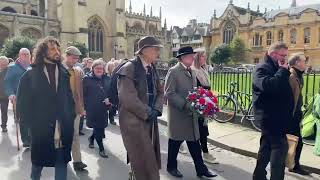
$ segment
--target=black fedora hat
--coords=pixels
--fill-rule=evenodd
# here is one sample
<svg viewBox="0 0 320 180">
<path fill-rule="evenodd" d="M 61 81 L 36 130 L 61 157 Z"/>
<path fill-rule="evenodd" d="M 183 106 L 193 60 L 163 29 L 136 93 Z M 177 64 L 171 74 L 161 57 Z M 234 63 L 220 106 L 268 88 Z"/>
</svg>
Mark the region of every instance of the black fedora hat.
<svg viewBox="0 0 320 180">
<path fill-rule="evenodd" d="M 135 53 L 135 55 L 139 54 L 142 50 L 143 49 L 147 47 L 156 47 L 163 48 L 163 46 L 160 41 L 156 38 L 152 36 L 144 36 L 146 37 L 142 37 L 138 42 L 138 49 Z"/>
<path fill-rule="evenodd" d="M 178 54 L 177 54 L 176 58 L 180 58 L 181 56 L 190 54 L 194 54 L 197 52 L 194 52 L 193 48 L 190 46 L 185 46 L 187 47 L 182 47 L 178 50 Z"/>
</svg>

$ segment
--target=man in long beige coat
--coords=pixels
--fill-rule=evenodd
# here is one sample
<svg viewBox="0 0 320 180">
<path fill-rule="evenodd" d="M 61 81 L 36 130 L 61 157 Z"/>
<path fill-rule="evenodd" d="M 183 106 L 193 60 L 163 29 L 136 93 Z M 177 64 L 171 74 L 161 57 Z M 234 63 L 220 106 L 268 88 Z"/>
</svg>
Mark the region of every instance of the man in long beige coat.
<svg viewBox="0 0 320 180">
<path fill-rule="evenodd" d="M 289 81 L 292 91 L 294 97 L 294 101 L 293 118 L 290 122 L 289 127 L 289 134 L 295 135 L 295 136 L 299 137 L 299 139 L 296 150 L 295 159 L 295 166 L 293 169 L 289 169 L 290 172 L 293 172 L 302 175 L 309 175 L 310 173 L 302 168 L 300 164 L 300 158 L 303 146 L 303 144 L 300 125 L 303 118 L 303 114 L 301 108 L 303 104 L 302 90 L 303 86 L 303 75 L 307 67 L 308 60 L 307 59 L 303 52 L 293 53 L 290 57 L 288 61 L 288 62 L 290 66 L 290 73 Z"/>
<path fill-rule="evenodd" d="M 80 68 L 81 67 L 76 67 L 75 65 L 78 61 L 81 54 L 81 53 L 78 48 L 77 48 L 73 46 L 68 46 L 65 52 L 66 54 L 66 58 L 64 62 L 63 61 L 64 66 L 68 71 L 70 75 L 70 85 L 75 103 L 76 117 L 74 123 L 74 132 L 72 148 L 72 153 L 73 163 L 74 169 L 77 171 L 81 171 L 88 166 L 86 164 L 82 162 L 80 146 L 79 128 L 80 122 L 80 118 L 85 115 L 84 105 L 83 98 L 83 88 L 82 84 L 83 72 Z"/>
<path fill-rule="evenodd" d="M 177 57 L 179 61 L 175 66 L 170 69 L 166 77 L 165 86 L 165 96 L 168 101 L 168 127 L 169 131 L 168 154 L 167 171 L 173 176 L 180 178 L 184 177 L 180 172 L 177 167 L 177 157 L 180 146 L 183 141 L 187 141 L 188 148 L 193 159 L 198 177 L 213 177 L 217 176 L 209 171 L 204 163 L 202 158 L 200 145 L 199 141 L 200 137 L 199 130 L 198 119 L 194 117 L 188 107 L 186 99 L 190 90 L 191 92 L 196 85 L 196 76 L 190 67 L 194 60 L 194 54 L 192 47 L 184 47 L 179 49 Z"/>
<path fill-rule="evenodd" d="M 146 36 L 139 40 L 138 44 L 139 50 L 136 52 L 137 56 L 134 60 L 128 62 L 121 67 L 117 73 L 118 77 L 119 113 L 119 120 L 120 128 L 123 140 L 133 171 L 134 175 L 137 180 L 160 180 L 159 171 L 161 164 L 159 134 L 158 130 L 157 117 L 161 115 L 163 104 L 163 91 L 160 85 L 160 81 L 153 63 L 159 56 L 161 45 L 160 41 L 153 37 Z"/>
</svg>

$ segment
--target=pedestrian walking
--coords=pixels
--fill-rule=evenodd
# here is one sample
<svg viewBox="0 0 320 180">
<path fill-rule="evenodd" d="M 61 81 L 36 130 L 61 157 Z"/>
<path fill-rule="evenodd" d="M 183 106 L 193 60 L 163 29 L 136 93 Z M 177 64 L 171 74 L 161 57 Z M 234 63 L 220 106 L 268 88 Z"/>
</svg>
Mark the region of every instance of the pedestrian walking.
<svg viewBox="0 0 320 180">
<path fill-rule="evenodd" d="M 5 76 L 6 75 L 9 63 L 9 62 L 8 58 L 4 56 L 0 56 L 0 94 L 1 118 L 1 124 L 2 132 L 6 133 L 8 131 L 7 129 L 8 111 L 8 104 L 9 102 L 8 97 L 5 92 L 4 86 L 4 82 Z"/>
<path fill-rule="evenodd" d="M 54 37 L 46 37 L 38 42 L 35 48 L 34 61 L 32 68 L 27 71 L 22 77 L 19 84 L 17 96 L 17 113 L 23 123 L 28 124 L 31 130 L 32 137 L 31 152 L 31 160 L 32 164 L 31 175 L 31 180 L 40 180 L 43 167 L 55 167 L 55 180 L 67 180 L 67 165 L 71 158 L 71 150 L 73 139 L 74 120 L 76 116 L 73 97 L 70 85 L 69 72 L 62 66 L 61 61 L 60 44 Z"/>
<path fill-rule="evenodd" d="M 74 134 L 73 139 L 72 150 L 73 166 L 76 171 L 83 171 L 87 166 L 86 164 L 82 162 L 81 152 L 80 147 L 80 141 L 79 132 L 80 122 L 80 118 L 86 115 L 86 113 L 84 109 L 83 94 L 83 87 L 82 80 L 84 75 L 82 70 L 80 67 L 76 66 L 76 64 L 79 60 L 81 53 L 78 48 L 77 48 L 73 46 L 68 46 L 65 52 L 66 53 L 66 57 L 63 63 L 64 66 L 68 71 L 70 75 L 70 85 L 75 103 L 76 116 L 74 122 Z"/>
<path fill-rule="evenodd" d="M 211 86 L 209 78 L 208 67 L 206 63 L 207 58 L 205 53 L 204 51 L 200 51 L 195 54 L 195 59 L 192 67 L 191 67 L 194 71 L 196 76 L 197 82 L 197 87 L 202 87 L 209 90 L 211 89 Z M 198 119 L 200 138 L 200 142 L 203 158 L 205 162 L 213 164 L 217 164 L 218 162 L 209 152 L 207 144 L 208 142 L 209 131 L 207 121 L 204 117 L 200 116 Z"/>
<path fill-rule="evenodd" d="M 266 54 L 264 62 L 258 64 L 253 73 L 253 107 L 255 120 L 261 122 L 261 131 L 260 145 L 256 167 L 253 174 L 253 180 L 265 180 L 267 173 L 265 169 L 269 162 L 271 163 L 271 176 L 270 180 L 283 180 L 284 178 L 285 162 L 288 151 L 288 144 L 286 134 L 288 133 L 289 123 L 292 120 L 293 114 L 294 101 L 292 92 L 289 81 L 290 72 L 288 68 L 288 64 L 286 59 L 288 54 L 288 47 L 283 43 L 275 43 L 270 46 L 267 54 Z"/>
<path fill-rule="evenodd" d="M 82 68 L 85 75 L 89 74 L 91 73 L 91 69 L 93 61 L 93 59 L 89 57 L 88 58 L 84 58 L 83 60 L 83 64 L 84 64 L 83 68 Z M 86 116 L 81 116 L 80 120 L 79 131 L 79 135 L 81 136 L 85 135 L 83 131 L 83 128 L 84 122 L 86 118 Z"/>
<path fill-rule="evenodd" d="M 159 171 L 161 167 L 161 161 L 159 135 L 157 117 L 161 116 L 163 105 L 163 90 L 160 85 L 160 80 L 153 63 L 157 60 L 160 54 L 161 42 L 154 37 L 147 36 L 141 38 L 138 42 L 138 50 L 136 53 L 136 57 L 122 66 L 117 72 L 119 78 L 118 82 L 119 104 L 119 123 L 123 141 L 126 148 L 133 172 L 134 175 L 137 180 L 160 180 Z"/>
<path fill-rule="evenodd" d="M 199 130 L 198 118 L 193 116 L 187 105 L 186 97 L 188 96 L 189 91 L 192 91 L 197 85 L 196 74 L 191 68 L 194 58 L 195 53 L 190 45 L 179 49 L 177 57 L 180 61 L 174 67 L 170 68 L 165 81 L 165 96 L 168 102 L 168 126 L 169 132 L 167 168 L 168 173 L 176 177 L 181 178 L 183 177 L 182 173 L 178 170 L 177 163 L 177 157 L 180 145 L 185 141 L 186 141 L 189 151 L 194 161 L 196 172 L 198 177 L 213 177 L 218 176 L 208 170 L 207 166 L 204 164 L 201 152 L 201 149 L 199 141 L 200 137 Z"/>
<path fill-rule="evenodd" d="M 306 170 L 303 169 L 300 164 L 300 158 L 303 146 L 301 131 L 300 125 L 303 118 L 302 106 L 303 104 L 302 89 L 304 84 L 303 81 L 303 75 L 306 69 L 307 69 L 307 65 L 308 61 L 304 53 L 300 52 L 301 53 L 295 53 L 291 55 L 288 61 L 290 68 L 290 76 L 289 80 L 292 91 L 293 97 L 294 95 L 293 117 L 289 124 L 289 129 L 288 133 L 296 136 L 299 138 L 296 150 L 295 159 L 295 166 L 293 169 L 289 169 L 290 172 L 293 172 L 302 175 L 309 175 L 310 173 Z"/>
<path fill-rule="evenodd" d="M 21 48 L 19 52 L 19 56 L 17 60 L 13 63 L 9 65 L 7 72 L 5 76 L 4 85 L 6 95 L 8 96 L 11 103 L 14 104 L 16 103 L 16 95 L 18 86 L 20 79 L 22 76 L 30 66 L 30 60 L 31 56 L 30 51 L 26 48 Z M 27 148 L 30 147 L 31 139 L 30 134 L 30 130 L 27 124 L 23 123 L 27 121 L 20 120 L 23 117 L 19 117 L 17 118 L 21 121 L 15 123 L 19 123 L 21 138 L 23 145 L 23 147 Z"/>
<path fill-rule="evenodd" d="M 109 77 L 111 78 L 112 75 L 114 70 L 118 65 L 117 60 L 116 61 L 113 57 L 107 64 L 106 67 L 106 71 Z M 116 115 L 117 111 L 117 107 L 115 106 L 111 106 L 109 112 L 109 118 L 110 124 L 115 125 L 116 125 L 116 122 L 114 120 L 114 116 Z"/>
<path fill-rule="evenodd" d="M 89 148 L 94 148 L 94 141 L 95 139 L 99 147 L 99 155 L 103 158 L 109 158 L 105 151 L 103 143 L 103 139 L 105 138 L 105 134 L 104 130 L 108 125 L 108 110 L 112 104 L 109 101 L 109 87 L 110 79 L 105 73 L 105 62 L 102 60 L 95 60 L 92 65 L 92 72 L 84 77 L 83 82 L 83 86 L 84 102 L 86 113 L 86 120 L 87 118 L 86 124 L 89 128 L 93 128 L 93 132 L 89 139 Z"/>
</svg>

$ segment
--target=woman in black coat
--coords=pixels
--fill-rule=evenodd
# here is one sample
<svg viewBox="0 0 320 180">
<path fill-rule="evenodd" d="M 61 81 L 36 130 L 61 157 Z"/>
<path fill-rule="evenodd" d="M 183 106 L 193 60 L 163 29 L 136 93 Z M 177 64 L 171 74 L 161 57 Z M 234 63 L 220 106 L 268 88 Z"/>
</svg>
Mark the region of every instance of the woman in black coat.
<svg viewBox="0 0 320 180">
<path fill-rule="evenodd" d="M 110 79 L 105 74 L 105 62 L 102 60 L 95 60 L 92 65 L 92 72 L 84 77 L 83 81 L 83 85 L 84 103 L 87 116 L 86 119 L 87 119 L 86 123 L 89 128 L 93 128 L 93 134 L 89 138 L 89 148 L 94 148 L 94 138 L 99 146 L 99 155 L 104 158 L 108 157 L 105 152 L 103 144 L 102 139 L 105 138 L 104 130 L 108 125 L 108 110 L 110 106 L 109 97 L 109 87 Z"/>
</svg>

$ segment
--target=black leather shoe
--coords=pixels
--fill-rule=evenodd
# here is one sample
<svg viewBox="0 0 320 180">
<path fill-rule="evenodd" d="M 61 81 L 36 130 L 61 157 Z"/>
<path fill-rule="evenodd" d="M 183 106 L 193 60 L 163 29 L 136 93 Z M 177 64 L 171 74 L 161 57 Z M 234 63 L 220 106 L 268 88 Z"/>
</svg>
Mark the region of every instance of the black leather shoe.
<svg viewBox="0 0 320 180">
<path fill-rule="evenodd" d="M 94 147 L 94 142 L 90 137 L 88 139 L 89 143 L 89 148 L 93 149 Z"/>
<path fill-rule="evenodd" d="M 83 171 L 85 167 L 86 169 L 87 165 L 82 162 L 74 162 L 73 165 L 75 171 Z"/>
<path fill-rule="evenodd" d="M 177 169 L 175 169 L 171 170 L 167 169 L 167 172 L 171 175 L 178 178 L 182 178 L 183 176 L 181 172 Z"/>
<path fill-rule="evenodd" d="M 23 148 L 30 148 L 30 143 L 26 142 L 28 143 L 23 143 Z"/>
<path fill-rule="evenodd" d="M 8 132 L 7 128 L 5 127 L 3 127 L 2 130 L 3 134 L 4 133 Z"/>
<path fill-rule="evenodd" d="M 103 158 L 108 158 L 108 156 L 105 152 L 104 150 L 100 151 L 99 150 L 99 155 Z"/>
<path fill-rule="evenodd" d="M 207 171 L 201 174 L 198 174 L 196 175 L 200 178 L 204 176 L 205 177 L 210 178 L 215 177 L 218 175 L 211 173 L 213 172 Z"/>
<path fill-rule="evenodd" d="M 293 168 L 295 169 L 291 169 L 288 171 L 294 173 L 299 174 L 305 176 L 310 175 L 310 172 L 301 168 Z"/>
<path fill-rule="evenodd" d="M 81 131 L 79 131 L 79 135 L 82 136 L 86 134 Z"/>
</svg>

